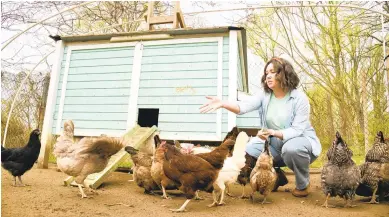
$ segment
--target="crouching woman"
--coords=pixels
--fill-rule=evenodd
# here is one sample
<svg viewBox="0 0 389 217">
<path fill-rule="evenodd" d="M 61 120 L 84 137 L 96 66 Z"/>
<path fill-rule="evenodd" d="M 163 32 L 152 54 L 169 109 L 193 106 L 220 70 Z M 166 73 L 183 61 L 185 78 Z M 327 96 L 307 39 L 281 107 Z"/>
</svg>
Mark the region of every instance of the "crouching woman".
<svg viewBox="0 0 389 217">
<path fill-rule="evenodd" d="M 223 108 L 228 110 L 237 114 L 244 114 L 256 110 L 259 112 L 259 120 L 262 126 L 266 131 L 259 131 L 257 137 L 252 138 L 246 147 L 246 153 L 251 157 L 257 159 L 264 147 L 264 142 L 270 135 L 270 147 L 273 158 L 276 167 L 286 166 L 294 171 L 296 182 L 296 187 L 291 193 L 297 197 L 304 197 L 308 196 L 309 178 L 309 165 L 318 157 L 321 152 L 321 144 L 310 122 L 310 106 L 309 101 L 305 93 L 296 89 L 299 83 L 299 79 L 292 65 L 285 59 L 274 57 L 267 62 L 265 66 L 261 81 L 264 91 L 249 98 L 242 101 L 235 102 L 223 101 L 215 97 L 206 96 L 209 101 L 200 108 L 201 113 L 213 112 L 218 109 Z"/>
</svg>

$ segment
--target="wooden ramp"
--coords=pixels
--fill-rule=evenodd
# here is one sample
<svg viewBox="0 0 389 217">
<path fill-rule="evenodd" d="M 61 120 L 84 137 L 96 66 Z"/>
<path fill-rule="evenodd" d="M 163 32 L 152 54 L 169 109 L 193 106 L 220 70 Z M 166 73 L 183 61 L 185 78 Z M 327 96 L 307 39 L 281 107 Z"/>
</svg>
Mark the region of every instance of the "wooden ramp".
<svg viewBox="0 0 389 217">
<path fill-rule="evenodd" d="M 85 179 L 84 183 L 92 189 L 96 189 L 102 184 L 104 180 L 111 172 L 115 171 L 120 163 L 128 158 L 129 154 L 123 149 L 111 157 L 106 168 L 102 171 L 98 173 L 91 174 Z M 146 142 L 149 137 L 157 130 L 156 126 L 149 128 L 145 127 L 141 127 L 137 125 L 129 131 L 126 134 L 122 136 L 127 146 L 129 145 L 137 149 Z M 70 176 L 64 180 L 64 185 L 68 185 L 77 186 L 72 176 Z"/>
</svg>

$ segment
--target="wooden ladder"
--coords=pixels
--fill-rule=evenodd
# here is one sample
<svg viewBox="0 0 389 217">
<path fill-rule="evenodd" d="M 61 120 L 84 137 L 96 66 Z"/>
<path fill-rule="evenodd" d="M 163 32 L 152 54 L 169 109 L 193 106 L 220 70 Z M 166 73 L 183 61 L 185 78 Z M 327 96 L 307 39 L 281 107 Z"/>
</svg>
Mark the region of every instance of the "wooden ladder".
<svg viewBox="0 0 389 217">
<path fill-rule="evenodd" d="M 97 189 L 103 182 L 106 177 L 111 173 L 116 170 L 120 163 L 128 158 L 129 154 L 123 148 L 121 150 L 111 157 L 106 168 L 102 171 L 98 173 L 89 174 L 83 183 L 93 189 Z M 126 133 L 126 134 L 122 136 L 127 146 L 129 145 L 137 149 L 146 142 L 149 137 L 157 130 L 156 125 L 150 128 L 146 127 L 141 127 L 137 125 Z M 77 186 L 74 180 L 74 177 L 70 176 L 64 180 L 64 185 L 68 186 L 69 185 L 73 186 Z"/>
</svg>

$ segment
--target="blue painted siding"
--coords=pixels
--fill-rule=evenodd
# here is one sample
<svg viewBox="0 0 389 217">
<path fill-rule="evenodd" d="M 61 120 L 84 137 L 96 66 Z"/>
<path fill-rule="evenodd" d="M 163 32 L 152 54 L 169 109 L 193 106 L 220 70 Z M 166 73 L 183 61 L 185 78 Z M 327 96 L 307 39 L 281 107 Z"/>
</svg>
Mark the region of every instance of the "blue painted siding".
<svg viewBox="0 0 389 217">
<path fill-rule="evenodd" d="M 199 114 L 199 107 L 206 102 L 205 95 L 217 95 L 217 89 L 218 51 L 218 42 L 198 42 L 200 43 L 156 45 L 144 46 L 140 79 L 140 84 L 138 100 L 138 108 L 159 108 L 159 120 L 158 127 L 161 132 L 182 134 L 189 135 L 216 135 L 216 113 L 204 114 Z M 228 92 L 228 76 L 222 79 L 224 88 Z M 228 62 L 223 62 L 223 67 L 228 66 Z M 223 56 L 229 56 L 227 51 Z"/>
<path fill-rule="evenodd" d="M 238 115 L 237 118 L 237 124 L 238 128 L 260 128 L 259 117 L 258 111 L 254 111 L 247 113 L 243 115 Z"/>
<path fill-rule="evenodd" d="M 127 125 L 127 116 L 128 106 L 131 84 L 131 75 L 134 51 L 132 47 L 118 47 L 114 48 L 106 48 L 77 50 L 73 50 L 70 57 L 70 65 L 68 75 L 61 127 L 63 127 L 63 120 L 72 119 L 75 125 L 75 133 L 79 129 L 104 133 L 124 133 Z M 56 126 L 57 122 L 62 89 L 63 77 L 65 72 L 67 51 L 67 47 L 65 47 L 64 57 L 62 61 L 53 124 L 53 132 L 56 133 Z"/>
</svg>

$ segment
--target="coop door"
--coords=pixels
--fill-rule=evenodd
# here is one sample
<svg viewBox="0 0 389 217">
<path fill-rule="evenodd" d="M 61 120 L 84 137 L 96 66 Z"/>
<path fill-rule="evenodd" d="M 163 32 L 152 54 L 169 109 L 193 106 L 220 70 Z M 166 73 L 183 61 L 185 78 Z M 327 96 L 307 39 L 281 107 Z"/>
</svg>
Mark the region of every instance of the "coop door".
<svg viewBox="0 0 389 217">
<path fill-rule="evenodd" d="M 141 108 L 139 109 L 138 118 L 138 124 L 142 127 L 150 127 L 154 126 L 154 125 L 158 127 L 158 126 L 159 108 L 153 109 L 145 109 Z"/>
</svg>

